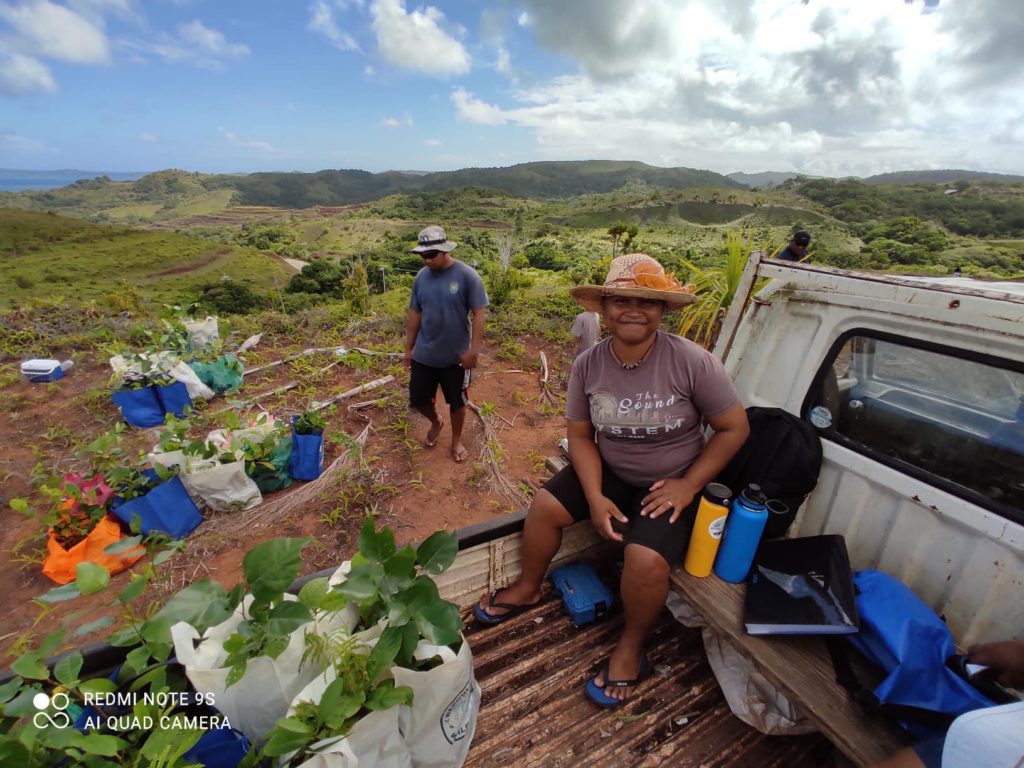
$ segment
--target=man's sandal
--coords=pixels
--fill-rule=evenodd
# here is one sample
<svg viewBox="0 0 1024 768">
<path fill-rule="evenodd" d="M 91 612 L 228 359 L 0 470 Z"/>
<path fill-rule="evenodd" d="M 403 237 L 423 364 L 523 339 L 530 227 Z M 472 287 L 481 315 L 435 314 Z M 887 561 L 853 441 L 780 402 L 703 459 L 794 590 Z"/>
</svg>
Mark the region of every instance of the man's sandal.
<svg viewBox="0 0 1024 768">
<path fill-rule="evenodd" d="M 609 688 L 628 688 L 636 686 L 650 675 L 650 666 L 647 658 L 645 654 L 641 658 L 637 677 L 629 680 L 616 680 L 610 679 L 608 658 L 604 660 L 597 675 L 590 679 L 585 688 L 585 694 L 589 700 L 601 708 L 612 709 L 619 707 L 627 703 L 632 697 L 620 699 L 607 695 L 605 691 Z M 597 685 L 597 680 L 599 676 L 604 676 L 604 685 Z"/>
<path fill-rule="evenodd" d="M 514 605 L 505 603 L 497 602 L 496 597 L 501 590 L 497 590 L 491 594 L 488 607 L 507 610 L 502 614 L 490 614 L 478 601 L 473 607 L 473 613 L 476 619 L 481 622 L 487 624 L 497 624 L 509 619 L 537 606 L 542 601 L 538 600 L 530 604 Z"/>
</svg>

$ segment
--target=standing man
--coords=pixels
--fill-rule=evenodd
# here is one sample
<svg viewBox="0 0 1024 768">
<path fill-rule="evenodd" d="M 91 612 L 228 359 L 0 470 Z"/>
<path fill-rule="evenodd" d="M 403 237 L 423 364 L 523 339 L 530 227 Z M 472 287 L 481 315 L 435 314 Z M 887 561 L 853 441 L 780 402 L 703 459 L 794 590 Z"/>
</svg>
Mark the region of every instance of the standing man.
<svg viewBox="0 0 1024 768">
<path fill-rule="evenodd" d="M 438 415 L 434 402 L 439 384 L 449 409 L 452 429 L 451 456 L 459 464 L 469 456 L 462 440 L 470 372 L 476 365 L 483 337 L 485 308 L 488 302 L 482 280 L 475 270 L 449 255 L 458 245 L 448 240 L 443 227 L 432 225 L 422 230 L 418 236 L 418 244 L 410 251 L 420 254 L 425 264 L 414 279 L 407 318 L 407 338 L 403 364 L 410 368 L 409 403 L 431 422 L 424 443 L 425 447 L 434 447 L 440 436 L 445 421 Z"/>
<path fill-rule="evenodd" d="M 601 339 L 600 317 L 598 312 L 585 311 L 578 314 L 575 319 L 571 331 L 572 335 L 576 337 L 574 353 L 574 359 L 598 343 Z"/>
<path fill-rule="evenodd" d="M 802 229 L 796 231 L 793 235 L 787 246 L 776 254 L 775 258 L 786 261 L 799 262 L 805 259 L 807 248 L 811 240 L 811 234 L 807 231 Z"/>
</svg>

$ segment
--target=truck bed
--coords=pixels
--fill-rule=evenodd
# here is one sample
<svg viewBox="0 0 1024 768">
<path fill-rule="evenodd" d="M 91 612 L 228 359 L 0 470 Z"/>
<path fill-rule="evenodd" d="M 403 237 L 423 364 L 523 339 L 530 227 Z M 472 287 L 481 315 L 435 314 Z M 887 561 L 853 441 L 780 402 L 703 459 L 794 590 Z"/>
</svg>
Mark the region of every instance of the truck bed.
<svg viewBox="0 0 1024 768">
<path fill-rule="evenodd" d="M 583 696 L 584 685 L 613 647 L 622 625 L 621 612 L 577 630 L 564 612 L 558 595 L 547 586 L 541 605 L 499 625 L 480 625 L 466 610 L 466 634 L 473 651 L 476 677 L 482 689 L 482 704 L 473 744 L 466 766 L 719 766 L 792 768 L 848 765 L 823 735 L 769 737 L 758 732 L 732 715 L 705 658 L 699 630 L 683 627 L 665 610 L 649 638 L 647 653 L 655 671 L 622 708 L 612 711 L 600 710 Z"/>
</svg>

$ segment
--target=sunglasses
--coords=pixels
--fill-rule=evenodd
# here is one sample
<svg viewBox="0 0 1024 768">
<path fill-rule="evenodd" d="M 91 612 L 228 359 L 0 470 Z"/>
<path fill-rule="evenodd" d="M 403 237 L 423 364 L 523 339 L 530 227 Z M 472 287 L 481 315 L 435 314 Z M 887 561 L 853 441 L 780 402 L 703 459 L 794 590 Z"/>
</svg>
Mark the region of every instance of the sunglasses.
<svg viewBox="0 0 1024 768">
<path fill-rule="evenodd" d="M 422 259 L 427 260 L 431 259 L 443 252 L 434 250 L 432 251 L 425 251 L 420 253 Z"/>
</svg>

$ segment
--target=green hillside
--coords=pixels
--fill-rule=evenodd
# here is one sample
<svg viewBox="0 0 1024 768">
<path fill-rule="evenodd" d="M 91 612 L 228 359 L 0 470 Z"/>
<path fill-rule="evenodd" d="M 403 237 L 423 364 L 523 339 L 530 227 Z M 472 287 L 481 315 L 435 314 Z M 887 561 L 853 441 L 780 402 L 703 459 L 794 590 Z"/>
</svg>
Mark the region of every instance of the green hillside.
<svg viewBox="0 0 1024 768">
<path fill-rule="evenodd" d="M 78 301 L 109 299 L 127 284 L 151 305 L 178 302 L 189 292 L 197 292 L 200 286 L 228 278 L 262 292 L 286 281 L 289 273 L 278 260 L 254 249 L 177 234 L 107 226 L 50 214 L 0 208 L 0 293 L 5 306 L 12 306 L 27 299 L 62 296 Z"/>
</svg>

